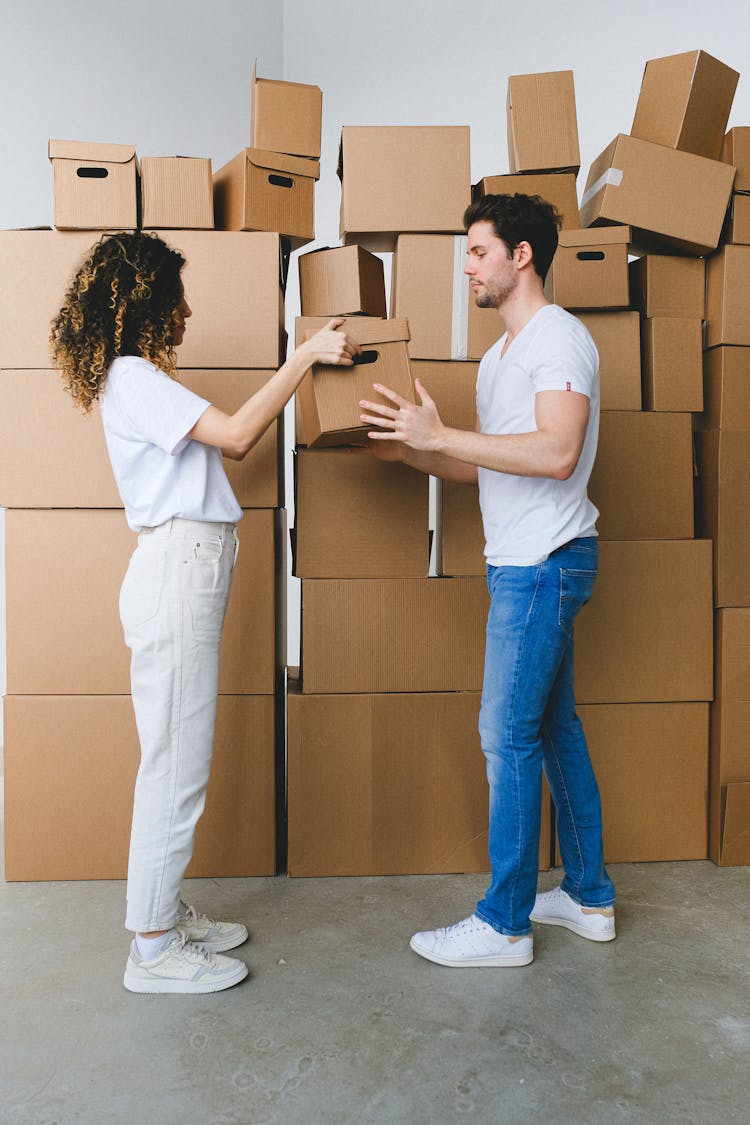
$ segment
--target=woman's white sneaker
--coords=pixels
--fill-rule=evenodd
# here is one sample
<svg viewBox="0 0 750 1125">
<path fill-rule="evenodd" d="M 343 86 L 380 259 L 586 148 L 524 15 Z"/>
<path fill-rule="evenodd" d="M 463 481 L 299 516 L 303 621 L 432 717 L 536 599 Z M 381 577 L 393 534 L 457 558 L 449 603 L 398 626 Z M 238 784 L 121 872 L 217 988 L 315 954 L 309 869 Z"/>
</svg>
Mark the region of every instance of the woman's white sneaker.
<svg viewBox="0 0 750 1125">
<path fill-rule="evenodd" d="M 527 965 L 533 960 L 533 939 L 531 935 L 512 937 L 502 934 L 473 914 L 469 917 L 449 927 L 416 933 L 411 939 L 410 946 L 413 951 L 432 962 L 449 967 L 507 967 Z"/>
<path fill-rule="evenodd" d="M 548 892 L 537 894 L 531 916 L 531 922 L 560 926 L 590 940 L 603 942 L 612 940 L 616 937 L 614 907 L 587 907 L 579 905 L 560 886 Z"/>
<path fill-rule="evenodd" d="M 132 942 L 123 981 L 125 989 L 137 993 L 212 993 L 231 987 L 245 978 L 248 973 L 247 966 L 241 960 L 211 953 L 186 939 L 184 934 L 177 930 L 155 958 L 147 960 L 140 956 L 135 938 Z"/>
<path fill-rule="evenodd" d="M 217 921 L 205 914 L 197 912 L 194 907 L 180 900 L 180 913 L 174 924 L 174 928 L 183 933 L 187 941 L 191 942 L 212 953 L 218 953 L 233 949 L 245 943 L 248 939 L 248 930 L 244 924 L 238 923 Z"/>
</svg>

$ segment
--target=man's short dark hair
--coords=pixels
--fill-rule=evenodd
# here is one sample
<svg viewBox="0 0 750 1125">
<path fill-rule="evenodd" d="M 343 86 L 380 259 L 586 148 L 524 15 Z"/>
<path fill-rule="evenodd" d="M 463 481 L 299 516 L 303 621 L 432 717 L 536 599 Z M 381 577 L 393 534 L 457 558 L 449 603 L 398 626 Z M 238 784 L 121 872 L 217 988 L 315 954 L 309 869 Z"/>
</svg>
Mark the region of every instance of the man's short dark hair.
<svg viewBox="0 0 750 1125">
<path fill-rule="evenodd" d="M 467 208 L 463 219 L 466 230 L 475 223 L 482 221 L 490 221 L 497 237 L 503 240 L 511 254 L 520 242 L 527 241 L 532 248 L 534 269 L 544 282 L 558 243 L 558 228 L 562 219 L 554 206 L 537 195 L 509 194 L 489 195 L 477 199 Z"/>
</svg>

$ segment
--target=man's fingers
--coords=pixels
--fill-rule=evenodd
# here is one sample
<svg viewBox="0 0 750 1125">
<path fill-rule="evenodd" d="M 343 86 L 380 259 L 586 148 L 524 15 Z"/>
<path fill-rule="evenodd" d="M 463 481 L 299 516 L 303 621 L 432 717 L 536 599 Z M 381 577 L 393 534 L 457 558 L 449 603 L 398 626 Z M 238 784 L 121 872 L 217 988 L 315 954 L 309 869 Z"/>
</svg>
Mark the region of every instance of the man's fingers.
<svg viewBox="0 0 750 1125">
<path fill-rule="evenodd" d="M 434 405 L 434 402 L 419 378 L 415 378 L 415 388 L 420 398 L 422 405 Z"/>
<path fill-rule="evenodd" d="M 394 419 L 398 416 L 399 411 L 393 408 L 383 404 L 373 403 L 365 400 L 361 400 L 358 405 L 363 409 L 371 411 L 386 418 Z"/>
<path fill-rule="evenodd" d="M 391 389 L 379 384 L 373 384 L 373 388 L 380 394 L 387 398 L 392 402 L 396 404 L 400 409 L 404 406 L 410 405 L 406 399 Z"/>
</svg>

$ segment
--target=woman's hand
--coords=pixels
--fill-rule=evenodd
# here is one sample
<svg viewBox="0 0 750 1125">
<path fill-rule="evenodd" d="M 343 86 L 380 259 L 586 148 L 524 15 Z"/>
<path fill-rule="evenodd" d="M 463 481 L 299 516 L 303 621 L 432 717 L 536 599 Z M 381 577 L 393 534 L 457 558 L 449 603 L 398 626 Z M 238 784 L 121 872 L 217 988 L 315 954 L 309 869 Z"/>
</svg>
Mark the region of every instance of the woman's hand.
<svg viewBox="0 0 750 1125">
<path fill-rule="evenodd" d="M 354 357 L 362 352 L 360 346 L 343 332 L 338 330 L 345 322 L 345 318 L 333 318 L 321 329 L 301 345 L 301 349 L 305 352 L 311 364 L 318 363 L 337 365 L 352 365 Z"/>
</svg>

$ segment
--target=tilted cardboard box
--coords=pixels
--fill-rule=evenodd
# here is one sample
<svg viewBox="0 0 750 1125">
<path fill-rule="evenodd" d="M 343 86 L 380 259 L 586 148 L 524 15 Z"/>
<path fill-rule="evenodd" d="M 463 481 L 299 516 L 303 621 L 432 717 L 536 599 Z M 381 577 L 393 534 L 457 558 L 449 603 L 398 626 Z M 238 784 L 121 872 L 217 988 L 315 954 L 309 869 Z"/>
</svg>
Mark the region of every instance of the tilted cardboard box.
<svg viewBox="0 0 750 1125">
<path fill-rule="evenodd" d="M 319 164 L 315 161 L 284 155 L 277 152 L 246 147 L 219 170 L 213 176 L 215 219 L 217 229 L 232 231 L 263 231 L 276 232 L 288 238 L 293 249 L 314 239 L 314 185 L 320 174 Z"/>
<path fill-rule="evenodd" d="M 709 825 L 709 855 L 714 862 L 721 865 L 750 864 L 750 706 L 750 608 L 721 609 L 716 616 L 716 696 L 711 708 Z"/>
<path fill-rule="evenodd" d="M 214 223 L 212 170 L 210 158 L 178 157 L 143 157 L 141 161 L 140 187 L 141 191 L 141 223 L 144 228 L 157 229 L 213 229 Z"/>
<path fill-rule="evenodd" d="M 568 70 L 545 73 L 509 76 L 506 105 L 507 113 L 509 166 L 511 173 L 565 171 L 577 173 L 580 163 L 573 71 Z"/>
<path fill-rule="evenodd" d="M 695 434 L 698 472 L 697 493 L 697 522 L 699 533 L 712 539 L 714 552 L 714 604 L 718 607 L 733 607 L 750 606 L 750 527 L 747 516 L 750 505 L 750 432 L 739 430 L 708 430 Z"/>
<path fill-rule="evenodd" d="M 600 374 L 600 404 L 602 410 L 629 410 L 640 411 L 642 407 L 640 336 L 640 318 L 638 313 L 633 311 L 590 311 L 580 310 L 575 313 L 590 332 L 599 354 Z"/>
<path fill-rule="evenodd" d="M 135 148 L 130 145 L 71 141 L 49 140 L 48 155 L 53 167 L 55 227 L 62 230 L 118 230 L 135 229 L 138 224 L 137 162 Z"/>
<path fill-rule="evenodd" d="M 629 227 L 618 227 L 560 231 L 558 245 L 545 284 L 545 294 L 549 300 L 567 309 L 625 309 L 629 308 L 628 259 Z"/>
<path fill-rule="evenodd" d="M 647 254 L 629 263 L 630 293 L 631 304 L 646 318 L 674 316 L 672 317 L 703 319 L 705 311 L 705 263 L 704 259 L 667 255 Z"/>
<path fill-rule="evenodd" d="M 750 348 L 725 346 L 712 348 L 704 353 L 703 361 L 704 377 L 704 413 L 695 417 L 694 422 L 697 429 L 731 430 L 750 431 Z"/>
<path fill-rule="evenodd" d="M 502 175 L 485 177 L 474 186 L 473 193 L 475 200 L 490 194 L 514 194 L 537 195 L 554 206 L 560 215 L 562 230 L 579 228 L 580 224 L 575 173 L 530 174 L 526 173 L 519 175 Z"/>
<path fill-rule="evenodd" d="M 258 78 L 255 66 L 252 75 L 250 146 L 301 157 L 320 159 L 321 150 L 322 92 L 319 86 L 278 80 Z"/>
<path fill-rule="evenodd" d="M 706 275 L 706 323 L 705 346 L 709 348 L 721 344 L 750 346 L 750 246 L 738 245 L 726 245 L 708 260 Z"/>
<path fill-rule="evenodd" d="M 387 315 L 383 260 L 360 246 L 354 245 L 348 247 L 322 248 L 298 257 L 301 312 L 303 316 L 337 316 L 370 315 L 385 319 Z"/>
<path fill-rule="evenodd" d="M 644 318 L 642 329 L 642 366 L 645 409 L 651 411 L 671 411 L 698 412 L 703 409 L 703 324 L 700 319 L 669 317 Z"/>
</svg>

